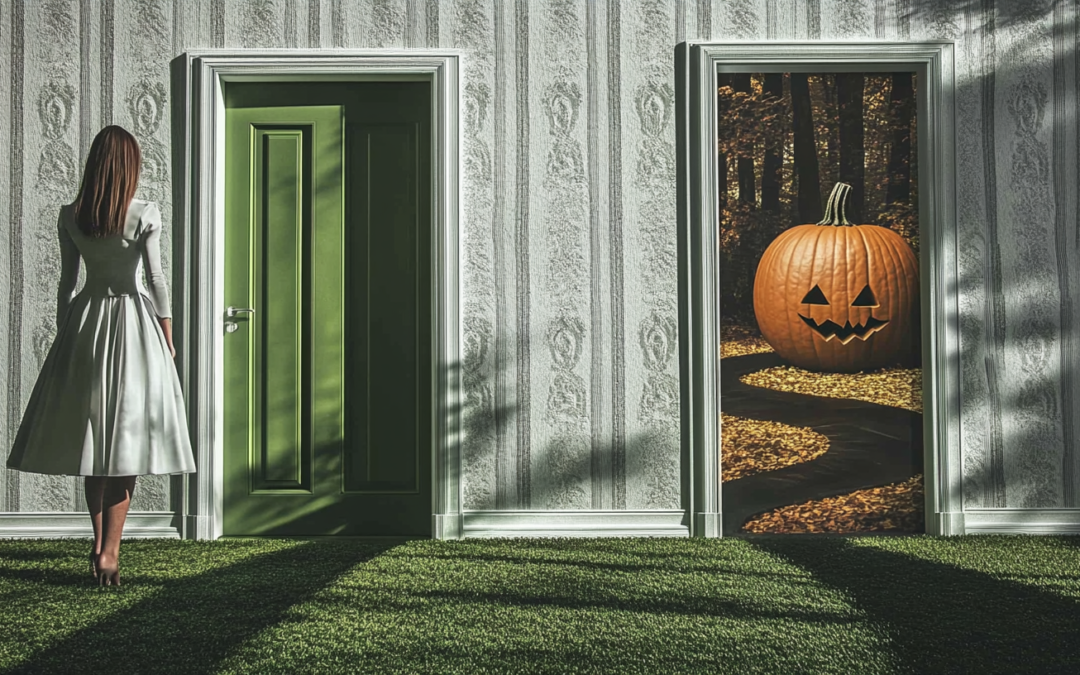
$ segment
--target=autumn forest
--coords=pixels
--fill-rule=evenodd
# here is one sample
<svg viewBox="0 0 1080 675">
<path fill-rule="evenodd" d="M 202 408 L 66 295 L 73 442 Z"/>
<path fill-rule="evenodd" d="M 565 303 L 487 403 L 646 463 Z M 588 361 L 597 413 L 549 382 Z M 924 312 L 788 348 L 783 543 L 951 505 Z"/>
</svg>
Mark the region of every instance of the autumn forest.
<svg viewBox="0 0 1080 675">
<path fill-rule="evenodd" d="M 915 75 L 909 72 L 813 74 L 801 73 L 719 74 L 718 119 L 721 279 L 721 306 L 724 321 L 753 326 L 754 319 L 750 299 L 756 265 L 766 247 L 781 231 L 796 224 L 814 223 L 823 217 L 823 206 L 833 184 L 840 180 L 853 186 L 848 199 L 848 214 L 853 222 L 878 224 L 898 232 L 918 253 L 917 150 L 915 117 Z"/>
<path fill-rule="evenodd" d="M 720 305 L 721 475 L 725 533 L 923 532 L 922 374 L 919 352 L 919 252 L 916 76 L 910 72 L 718 74 L 718 161 Z"/>
</svg>

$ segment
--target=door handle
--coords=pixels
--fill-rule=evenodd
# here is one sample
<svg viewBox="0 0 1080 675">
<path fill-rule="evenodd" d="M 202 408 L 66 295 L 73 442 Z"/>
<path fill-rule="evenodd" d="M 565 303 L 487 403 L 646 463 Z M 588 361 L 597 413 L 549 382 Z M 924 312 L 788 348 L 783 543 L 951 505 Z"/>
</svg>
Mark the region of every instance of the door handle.
<svg viewBox="0 0 1080 675">
<path fill-rule="evenodd" d="M 254 308 L 239 308 L 230 306 L 226 308 L 226 316 L 229 318 L 233 318 L 243 313 L 252 314 L 255 312 Z"/>
<path fill-rule="evenodd" d="M 230 306 L 226 308 L 226 315 L 225 328 L 226 332 L 231 333 L 235 332 L 238 328 L 238 324 L 234 319 L 241 314 L 245 314 L 253 315 L 255 310 L 252 308 L 241 308 Z"/>
</svg>

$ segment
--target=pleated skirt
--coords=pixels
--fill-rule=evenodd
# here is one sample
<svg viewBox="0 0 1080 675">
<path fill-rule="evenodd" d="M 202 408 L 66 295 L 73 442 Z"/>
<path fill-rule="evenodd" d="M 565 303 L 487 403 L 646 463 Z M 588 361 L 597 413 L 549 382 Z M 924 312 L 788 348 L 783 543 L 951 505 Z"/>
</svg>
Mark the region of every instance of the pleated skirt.
<svg viewBox="0 0 1080 675">
<path fill-rule="evenodd" d="M 81 293 L 74 299 L 47 356 L 28 403 L 7 463 L 8 468 L 41 474 L 111 476 L 186 473 L 195 471 L 180 383 L 165 337 L 147 299 L 141 295 L 105 295 Z"/>
</svg>

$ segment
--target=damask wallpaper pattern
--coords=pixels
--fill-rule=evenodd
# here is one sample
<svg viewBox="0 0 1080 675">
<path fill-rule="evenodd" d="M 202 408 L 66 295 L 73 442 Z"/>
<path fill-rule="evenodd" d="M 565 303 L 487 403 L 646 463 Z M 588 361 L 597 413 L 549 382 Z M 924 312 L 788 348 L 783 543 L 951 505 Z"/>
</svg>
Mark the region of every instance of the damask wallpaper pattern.
<svg viewBox="0 0 1080 675">
<path fill-rule="evenodd" d="M 0 442 L 8 449 L 51 338 L 58 256 L 54 226 L 57 207 L 73 198 L 89 143 L 100 126 L 118 122 L 138 135 L 145 157 L 139 196 L 160 202 L 167 237 L 171 234 L 169 60 L 189 49 L 216 47 L 438 47 L 464 49 L 463 149 L 464 507 L 470 509 L 626 509 L 679 507 L 679 427 L 677 262 L 673 47 L 684 39 L 948 39 L 957 41 L 957 163 L 962 386 L 962 445 L 966 507 L 1077 508 L 1080 340 L 1076 297 L 1080 294 L 1080 229 L 1077 225 L 1077 2 L 1034 0 L 199 0 L 0 0 L 0 73 L 0 140 L 6 154 L 0 177 L 0 334 Z M 81 481 L 2 471 L 0 511 L 81 511 Z M 169 510 L 169 478 L 141 479 L 133 509 Z"/>
</svg>

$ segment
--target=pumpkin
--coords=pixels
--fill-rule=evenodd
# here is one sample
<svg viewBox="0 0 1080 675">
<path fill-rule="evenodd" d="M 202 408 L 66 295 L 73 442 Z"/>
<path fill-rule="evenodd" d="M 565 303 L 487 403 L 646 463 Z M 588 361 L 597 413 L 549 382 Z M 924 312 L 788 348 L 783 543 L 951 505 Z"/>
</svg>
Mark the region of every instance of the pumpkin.
<svg viewBox="0 0 1080 675">
<path fill-rule="evenodd" d="M 918 345 L 918 259 L 908 243 L 894 231 L 875 225 L 849 223 L 845 211 L 850 185 L 837 183 L 829 198 L 824 218 L 819 223 L 798 225 L 782 232 L 763 253 L 756 271 L 753 294 L 754 313 L 762 336 L 782 358 L 794 365 L 814 371 L 851 372 L 910 362 Z"/>
</svg>

